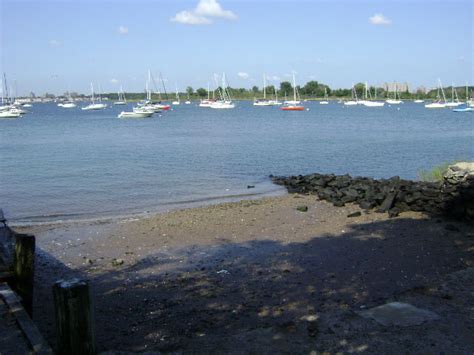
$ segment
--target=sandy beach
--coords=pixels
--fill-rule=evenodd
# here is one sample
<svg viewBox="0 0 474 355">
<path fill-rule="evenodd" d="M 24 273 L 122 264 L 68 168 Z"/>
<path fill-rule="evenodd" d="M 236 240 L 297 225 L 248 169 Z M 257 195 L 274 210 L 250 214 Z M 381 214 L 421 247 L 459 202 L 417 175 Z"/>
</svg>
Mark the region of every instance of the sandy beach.
<svg viewBox="0 0 474 355">
<path fill-rule="evenodd" d="M 179 210 L 145 218 L 103 222 L 83 222 L 15 228 L 36 235 L 38 248 L 34 318 L 43 334 L 54 345 L 54 320 L 51 287 L 55 280 L 77 276 L 91 281 L 95 306 L 96 330 L 99 350 L 179 352 L 254 352 L 263 353 L 286 352 L 307 353 L 311 352 L 428 353 L 471 353 L 474 349 L 474 316 L 473 301 L 474 233 L 472 225 L 431 217 L 415 212 L 406 212 L 389 219 L 386 213 L 365 212 L 355 205 L 336 207 L 313 196 L 301 195 L 282 196 Z M 359 315 L 359 311 L 383 304 L 390 301 L 406 302 L 439 314 L 439 319 L 414 326 L 385 326 Z M 361 212 L 360 216 L 348 217 L 352 212 Z M 301 211 L 297 207 L 308 207 L 307 212 Z"/>
</svg>

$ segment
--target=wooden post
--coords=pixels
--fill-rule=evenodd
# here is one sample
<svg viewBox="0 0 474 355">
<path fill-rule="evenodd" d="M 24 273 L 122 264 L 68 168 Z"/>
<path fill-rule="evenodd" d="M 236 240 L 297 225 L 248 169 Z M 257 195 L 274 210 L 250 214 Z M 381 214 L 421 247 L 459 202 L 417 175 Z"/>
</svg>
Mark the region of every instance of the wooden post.
<svg viewBox="0 0 474 355">
<path fill-rule="evenodd" d="M 15 248 L 13 264 L 13 289 L 21 298 L 23 306 L 29 315 L 32 317 L 33 303 L 34 276 L 35 262 L 35 238 L 33 235 L 21 234 L 15 234 Z"/>
<path fill-rule="evenodd" d="M 56 282 L 53 287 L 54 302 L 55 306 L 58 349 L 58 354 L 65 354 L 69 355 L 82 354 L 87 355 L 96 353 L 93 321 L 93 311 L 90 298 L 89 286 L 86 280 L 72 279 L 68 281 L 62 280 Z"/>
</svg>

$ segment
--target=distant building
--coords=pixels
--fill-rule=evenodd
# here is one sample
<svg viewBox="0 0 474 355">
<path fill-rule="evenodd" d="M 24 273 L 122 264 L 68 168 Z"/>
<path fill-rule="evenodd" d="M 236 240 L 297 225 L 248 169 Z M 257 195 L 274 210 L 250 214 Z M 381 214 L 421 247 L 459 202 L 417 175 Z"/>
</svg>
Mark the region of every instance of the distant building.
<svg viewBox="0 0 474 355">
<path fill-rule="evenodd" d="M 405 82 L 406 83 L 402 83 L 394 82 L 392 83 L 385 83 L 383 84 L 383 88 L 384 90 L 389 92 L 393 92 L 396 90 L 399 92 L 404 92 L 409 91 L 409 84 Z"/>
<path fill-rule="evenodd" d="M 427 88 L 423 86 L 420 86 L 416 88 L 415 92 L 417 93 L 426 94 L 427 92 Z"/>
</svg>

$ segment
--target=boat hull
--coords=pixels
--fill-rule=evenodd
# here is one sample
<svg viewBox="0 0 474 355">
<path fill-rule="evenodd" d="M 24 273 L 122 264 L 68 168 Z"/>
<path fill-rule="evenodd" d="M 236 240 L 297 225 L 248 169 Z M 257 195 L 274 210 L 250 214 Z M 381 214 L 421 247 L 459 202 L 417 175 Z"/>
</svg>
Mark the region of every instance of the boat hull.
<svg viewBox="0 0 474 355">
<path fill-rule="evenodd" d="M 281 107 L 281 110 L 286 111 L 303 111 L 306 109 L 302 106 L 284 106 L 286 107 Z"/>
</svg>

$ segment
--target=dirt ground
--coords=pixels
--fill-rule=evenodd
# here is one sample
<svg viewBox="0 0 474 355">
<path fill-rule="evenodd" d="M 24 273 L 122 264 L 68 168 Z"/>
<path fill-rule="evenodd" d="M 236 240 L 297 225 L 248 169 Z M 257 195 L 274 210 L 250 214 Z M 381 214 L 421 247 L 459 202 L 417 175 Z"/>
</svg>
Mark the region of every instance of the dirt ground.
<svg viewBox="0 0 474 355">
<path fill-rule="evenodd" d="M 471 225 L 430 217 L 417 213 L 405 213 L 390 220 L 386 214 L 362 211 L 357 206 L 335 207 L 312 196 L 286 195 L 279 197 L 232 203 L 175 211 L 143 219 L 88 223 L 75 223 L 20 228 L 16 230 L 36 234 L 38 249 L 34 318 L 40 329 L 53 346 L 55 337 L 51 285 L 60 278 L 80 277 L 90 280 L 95 306 L 96 331 L 99 350 L 175 352 L 268 353 L 290 352 L 295 353 L 351 352 L 382 353 L 474 353 L 474 229 Z M 437 313 L 441 319 L 416 326 L 383 326 L 372 320 L 360 317 L 356 312 L 394 300 L 408 303 Z M 351 212 L 361 211 L 360 217 L 347 217 Z M 297 206 L 308 206 L 307 212 L 298 211 Z"/>
</svg>

